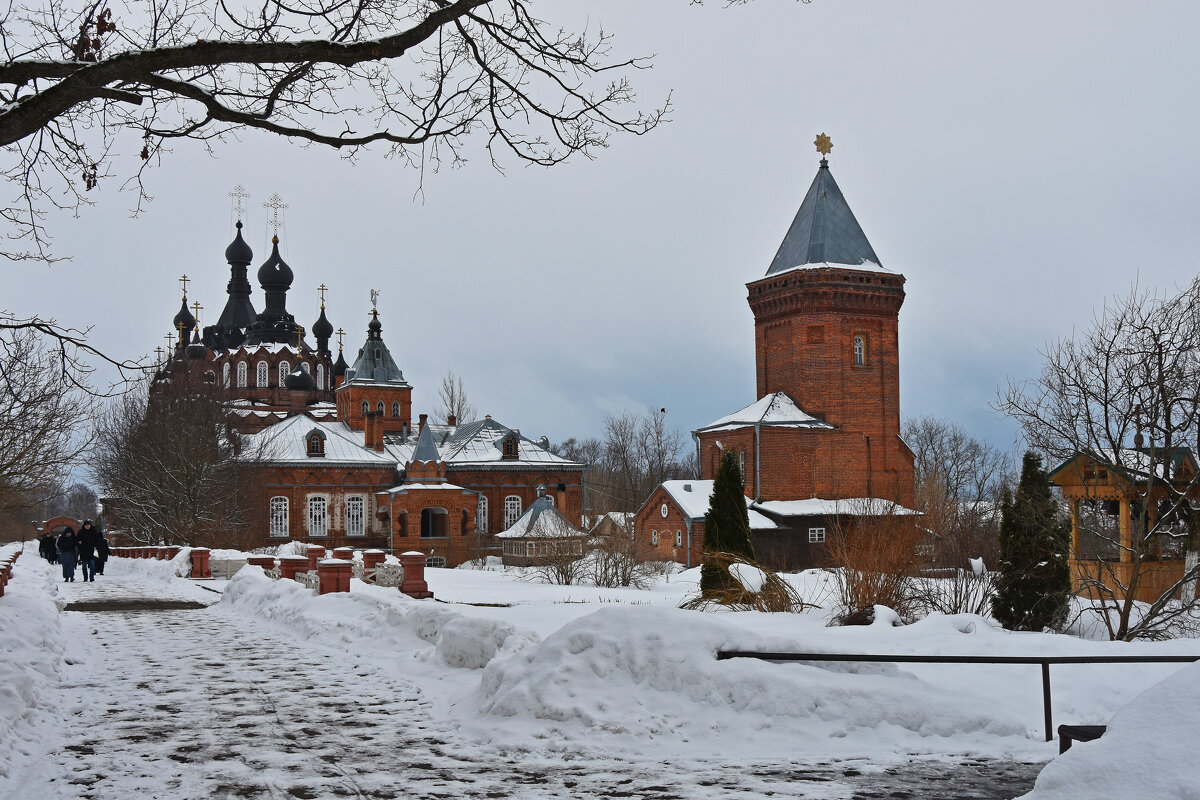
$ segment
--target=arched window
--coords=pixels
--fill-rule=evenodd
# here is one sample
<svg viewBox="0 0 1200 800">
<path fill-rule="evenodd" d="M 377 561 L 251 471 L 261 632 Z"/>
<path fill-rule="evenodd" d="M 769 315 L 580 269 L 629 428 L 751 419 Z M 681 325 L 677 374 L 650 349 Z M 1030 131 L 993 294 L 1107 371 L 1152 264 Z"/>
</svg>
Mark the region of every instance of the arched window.
<svg viewBox="0 0 1200 800">
<path fill-rule="evenodd" d="M 308 533 L 310 537 L 325 537 L 328 532 L 328 498 L 323 495 L 313 495 L 308 498 Z"/>
<path fill-rule="evenodd" d="M 369 413 L 370 407 L 368 401 L 364 400 L 361 406 L 361 412 L 364 417 Z"/>
<path fill-rule="evenodd" d="M 243 361 L 238 363 L 236 377 L 237 387 L 242 388 L 246 388 L 248 381 L 248 367 L 247 363 Z"/>
<path fill-rule="evenodd" d="M 488 502 L 487 497 L 481 495 L 478 499 L 478 507 L 475 522 L 477 532 L 484 535 L 488 534 Z"/>
<path fill-rule="evenodd" d="M 269 536 L 274 537 L 289 537 L 289 501 L 287 497 L 275 496 L 269 500 Z"/>
<path fill-rule="evenodd" d="M 400 406 L 399 402 L 393 402 L 391 414 L 393 418 L 400 418 Z"/>
<path fill-rule="evenodd" d="M 311 374 L 311 365 L 307 362 L 301 362 L 300 366 L 305 373 Z"/>
<path fill-rule="evenodd" d="M 289 362 L 285 360 L 281 360 L 278 365 L 278 386 L 284 386 L 286 377 L 291 372 Z"/>
<path fill-rule="evenodd" d="M 223 386 L 226 388 L 230 388 L 231 384 L 231 366 L 227 361 L 222 368 Z"/>
<path fill-rule="evenodd" d="M 258 387 L 265 388 L 269 386 L 268 378 L 269 374 L 269 368 L 268 364 L 265 360 L 257 362 L 256 373 L 256 386 Z"/>
<path fill-rule="evenodd" d="M 651 530 L 651 546 L 657 547 L 659 543 L 659 535 L 657 530 Z"/>
<path fill-rule="evenodd" d="M 445 508 L 437 507 L 428 507 L 421 510 L 421 530 L 420 534 L 422 538 L 446 538 L 448 534 L 448 513 Z"/>
<path fill-rule="evenodd" d="M 385 411 L 385 407 L 384 403 L 381 399 L 377 404 L 376 410 L 379 415 L 384 415 Z"/>
<path fill-rule="evenodd" d="M 855 366 L 863 366 L 865 363 L 865 337 L 856 335 L 853 339 L 853 362 Z"/>
<path fill-rule="evenodd" d="M 313 456 L 323 455 L 323 442 L 321 436 L 315 433 L 309 437 L 308 455 Z"/>
<path fill-rule="evenodd" d="M 316 385 L 318 390 L 324 390 L 325 376 L 324 364 L 318 364 L 316 371 Z"/>
<path fill-rule="evenodd" d="M 502 457 L 505 459 L 517 459 L 519 454 L 517 439 L 515 435 L 510 433 L 502 440 Z"/>
<path fill-rule="evenodd" d="M 347 498 L 345 510 L 345 527 L 347 536 L 360 536 L 365 535 L 365 498 L 361 496 L 352 496 Z"/>
<path fill-rule="evenodd" d="M 505 497 L 504 504 L 504 529 L 506 530 L 512 527 L 522 514 L 522 501 L 520 497 L 515 495 L 510 495 Z"/>
</svg>

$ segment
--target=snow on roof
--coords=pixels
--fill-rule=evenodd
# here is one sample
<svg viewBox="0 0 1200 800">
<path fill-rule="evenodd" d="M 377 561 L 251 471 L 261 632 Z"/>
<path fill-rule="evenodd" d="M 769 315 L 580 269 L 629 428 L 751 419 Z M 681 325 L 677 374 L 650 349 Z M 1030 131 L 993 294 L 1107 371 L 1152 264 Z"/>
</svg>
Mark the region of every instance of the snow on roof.
<svg viewBox="0 0 1200 800">
<path fill-rule="evenodd" d="M 1136 448 L 1103 449 L 1093 452 L 1080 452 L 1050 471 L 1049 476 L 1052 482 L 1056 476 L 1081 455 L 1092 459 L 1101 466 L 1107 465 L 1120 470 L 1136 480 L 1143 480 L 1151 474 L 1159 481 L 1165 478 L 1164 467 L 1168 461 L 1171 465 L 1171 471 L 1178 479 L 1178 472 L 1185 463 L 1194 471 L 1197 465 L 1189 447 L 1159 448 Z"/>
<path fill-rule="evenodd" d="M 439 483 L 407 483 L 376 493 L 379 494 L 404 494 L 411 490 L 415 491 L 426 490 L 442 490 L 444 489 L 466 491 L 463 487 L 447 482 Z"/>
<path fill-rule="evenodd" d="M 823 429 L 832 429 L 833 426 L 802 411 L 791 398 L 782 392 L 774 392 L 732 414 L 700 428 L 695 432 L 727 430 L 756 425 L 779 427 L 789 427 Z"/>
<path fill-rule="evenodd" d="M 585 536 L 584 532 L 577 528 L 560 512 L 556 509 L 550 499 L 543 496 L 534 501 L 516 522 L 508 529 L 497 534 L 497 538 L 568 538 Z"/>
<path fill-rule="evenodd" d="M 559 457 L 521 434 L 519 430 L 509 428 L 487 416 L 483 419 L 454 426 L 432 423 L 426 425 L 439 452 L 440 460 L 451 466 L 475 465 L 485 468 L 525 468 L 532 466 L 583 468 L 583 464 Z M 384 435 L 388 449 L 401 464 L 413 460 L 413 452 L 417 444 L 417 437 L 410 434 L 406 439 Z M 516 459 L 503 459 L 502 440 L 511 433 L 518 437 L 518 454 Z"/>
<path fill-rule="evenodd" d="M 832 515 L 861 516 L 919 515 L 922 513 L 887 500 L 876 498 L 851 498 L 835 500 L 811 498 L 802 500 L 766 501 L 755 503 L 755 508 L 783 516 L 828 516 Z"/>
<path fill-rule="evenodd" d="M 714 481 L 710 480 L 672 480 L 663 482 L 662 487 L 668 494 L 686 517 L 693 520 L 704 518 L 709 510 Z M 750 528 L 754 530 L 774 529 L 778 527 L 776 523 L 752 508 L 753 500 L 747 497 L 746 501 L 748 509 Z"/>
<path fill-rule="evenodd" d="M 847 269 L 888 274 L 896 274 L 890 270 L 871 260 L 866 259 L 859 264 L 848 264 L 832 262 L 819 262 L 801 264 L 767 273 L 773 277 L 797 270 L 810 270 L 822 268 Z"/>
<path fill-rule="evenodd" d="M 269 463 L 354 464 L 372 466 L 396 466 L 396 461 L 390 454 L 365 447 L 362 434 L 352 431 L 344 422 L 316 420 L 306 414 L 292 416 L 257 433 L 249 434 L 246 438 L 252 443 L 248 449 L 252 452 L 258 452 L 258 445 L 262 445 L 264 457 Z M 326 435 L 323 457 L 308 456 L 308 436 L 315 428 Z"/>
</svg>

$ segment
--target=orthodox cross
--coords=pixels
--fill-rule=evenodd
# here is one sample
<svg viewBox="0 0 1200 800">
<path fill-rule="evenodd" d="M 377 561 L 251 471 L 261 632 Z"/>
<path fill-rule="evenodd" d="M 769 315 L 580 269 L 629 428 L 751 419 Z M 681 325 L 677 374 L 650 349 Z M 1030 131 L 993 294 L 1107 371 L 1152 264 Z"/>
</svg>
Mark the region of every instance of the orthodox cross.
<svg viewBox="0 0 1200 800">
<path fill-rule="evenodd" d="M 194 312 L 194 317 L 196 321 L 197 328 L 201 327 L 200 326 L 200 312 L 203 307 L 196 300 L 192 305 Z"/>
<path fill-rule="evenodd" d="M 298 326 L 297 331 L 297 351 L 299 354 L 302 350 L 302 340 L 305 332 L 303 326 Z"/>
<path fill-rule="evenodd" d="M 339 328 L 336 332 L 336 336 L 338 337 L 339 352 L 341 352 L 343 348 L 343 338 L 345 334 L 343 329 Z"/>
<path fill-rule="evenodd" d="M 244 212 L 243 200 L 249 198 L 250 194 L 246 192 L 242 185 L 238 184 L 233 191 L 229 193 L 229 196 L 234 199 L 236 216 L 239 221 L 241 220 Z"/>
<path fill-rule="evenodd" d="M 181 320 L 181 322 L 177 323 L 176 327 L 179 333 L 179 343 L 178 345 L 181 349 L 186 343 L 183 331 L 184 331 L 184 324 Z"/>
<path fill-rule="evenodd" d="M 276 236 L 278 235 L 279 227 L 279 211 L 288 208 L 287 204 L 283 202 L 282 198 L 276 193 L 271 195 L 265 203 L 263 203 L 263 207 L 272 210 L 272 224 Z"/>
<path fill-rule="evenodd" d="M 377 309 L 377 300 L 380 294 L 380 290 L 372 289 L 370 291 L 370 297 L 373 309 Z"/>
<path fill-rule="evenodd" d="M 170 352 L 173 346 L 174 339 L 174 335 L 172 333 L 168 333 L 164 338 L 168 341 L 168 347 L 166 352 Z"/>
<path fill-rule="evenodd" d="M 187 284 L 190 280 L 186 274 L 183 274 L 179 280 L 182 284 L 183 296 L 184 301 L 186 301 Z"/>
<path fill-rule="evenodd" d="M 318 287 L 318 291 L 320 295 L 321 307 L 322 311 L 325 307 L 325 295 L 327 288 L 323 283 Z"/>
<path fill-rule="evenodd" d="M 814 142 L 817 150 L 820 153 L 824 156 L 828 156 L 831 151 L 833 146 L 830 137 L 823 132 L 818 134 Z"/>
<path fill-rule="evenodd" d="M 158 360 L 162 360 L 164 353 L 162 346 L 157 346 L 155 351 L 158 356 Z"/>
</svg>

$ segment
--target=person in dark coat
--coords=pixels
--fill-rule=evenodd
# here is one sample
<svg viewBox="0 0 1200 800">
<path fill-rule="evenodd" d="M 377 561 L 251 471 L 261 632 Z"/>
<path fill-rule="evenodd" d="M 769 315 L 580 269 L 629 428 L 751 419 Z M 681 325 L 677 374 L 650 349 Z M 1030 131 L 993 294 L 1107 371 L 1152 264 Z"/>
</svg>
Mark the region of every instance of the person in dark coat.
<svg viewBox="0 0 1200 800">
<path fill-rule="evenodd" d="M 53 552 L 54 554 L 53 539 L 47 534 L 38 535 L 39 554 L 50 563 L 54 563 Z"/>
<path fill-rule="evenodd" d="M 64 582 L 73 582 L 77 555 L 77 543 L 74 529 L 68 525 L 57 540 L 56 547 L 64 578 Z"/>
<path fill-rule="evenodd" d="M 96 565 L 95 574 L 104 575 L 104 566 L 110 554 L 110 546 L 106 537 L 101 534 L 96 547 Z"/>
<path fill-rule="evenodd" d="M 79 561 L 82 567 L 84 581 L 94 581 L 95 573 L 95 563 L 97 551 L 97 546 L 101 537 L 99 532 L 94 526 L 91 520 L 86 519 L 77 535 L 77 549 Z"/>
</svg>

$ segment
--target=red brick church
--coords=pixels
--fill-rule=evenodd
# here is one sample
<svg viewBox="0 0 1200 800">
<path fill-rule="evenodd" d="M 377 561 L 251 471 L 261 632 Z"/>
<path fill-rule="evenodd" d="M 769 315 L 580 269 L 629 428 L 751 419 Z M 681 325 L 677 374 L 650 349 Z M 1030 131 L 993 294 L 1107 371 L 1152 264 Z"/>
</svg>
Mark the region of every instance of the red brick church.
<svg viewBox="0 0 1200 800">
<path fill-rule="evenodd" d="M 216 324 L 201 328 L 188 305 L 185 275 L 183 305 L 173 321 L 176 333 L 151 391 L 163 388 L 180 369 L 201 376 L 225 395 L 228 411 L 249 452 L 267 454 L 254 485 L 261 487 L 261 529 L 249 546 L 264 546 L 291 539 L 333 547 L 344 546 L 426 552 L 430 566 L 454 566 L 481 555 L 500 554 L 500 540 L 494 536 L 512 526 L 535 500 L 543 496 L 570 519 L 581 518 L 586 465 L 554 456 L 545 437 L 534 440 L 488 416 L 481 420 L 432 422 L 424 412 L 413 425 L 413 391 L 385 340 L 379 312 L 373 307 L 364 340 L 352 364 L 345 360 L 340 342 L 336 361 L 328 345 L 335 329 L 326 316 L 322 284 L 320 314 L 312 327 L 313 347 L 286 304 L 294 273 L 280 255 L 278 235 L 274 238 L 272 252 L 256 273 L 266 304 L 256 312 L 247 273 L 254 256 L 237 223 L 236 236 L 224 253 L 230 270 L 226 302 Z"/>
<path fill-rule="evenodd" d="M 704 521 L 715 473 L 724 450 L 736 451 L 742 464 L 755 549 L 758 559 L 781 570 L 821 565 L 825 543 L 840 519 L 855 517 L 913 513 L 914 456 L 900 437 L 898 315 L 905 296 L 903 275 L 884 269 L 851 210 L 823 157 L 816 175 L 764 277 L 747 284 L 749 304 L 755 320 L 757 401 L 694 431 L 701 474 L 699 481 L 669 481 L 658 487 L 635 517 L 636 535 L 662 557 L 692 566 L 701 563 Z M 821 135 L 816 143 L 827 156 L 828 139 Z"/>
</svg>

